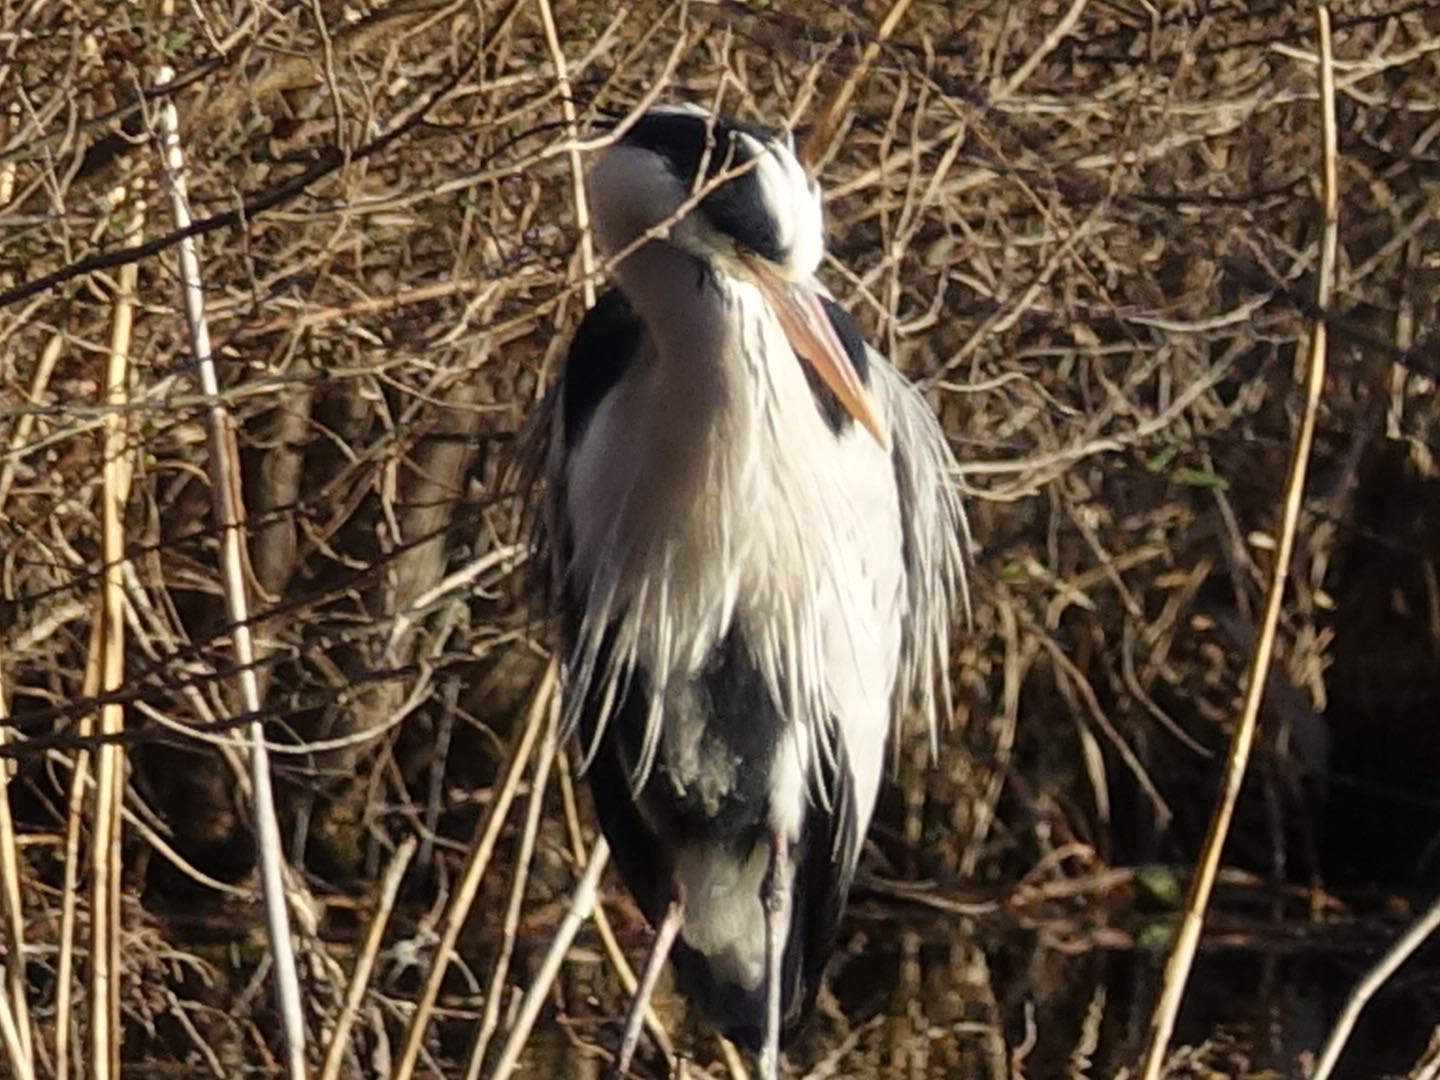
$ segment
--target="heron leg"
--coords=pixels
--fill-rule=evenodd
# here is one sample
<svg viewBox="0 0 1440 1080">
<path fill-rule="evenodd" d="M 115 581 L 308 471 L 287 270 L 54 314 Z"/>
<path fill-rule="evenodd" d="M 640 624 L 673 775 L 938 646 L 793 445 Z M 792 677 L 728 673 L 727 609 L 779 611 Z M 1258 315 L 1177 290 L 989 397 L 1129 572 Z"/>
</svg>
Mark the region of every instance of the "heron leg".
<svg viewBox="0 0 1440 1080">
<path fill-rule="evenodd" d="M 779 1080 L 779 1046 L 781 1026 L 781 998 L 783 990 L 783 960 L 790 919 L 789 839 L 778 830 L 771 834 L 770 858 L 764 885 L 763 902 L 766 936 L 766 1006 L 762 1045 L 758 1062 L 758 1070 L 762 1080 Z"/>
<path fill-rule="evenodd" d="M 677 895 L 667 906 L 642 970 L 627 1014 L 613 1075 L 622 1077 L 627 1074 L 637 1046 L 643 1023 L 661 971 L 669 955 L 683 920 L 683 907 L 681 898 Z"/>
</svg>

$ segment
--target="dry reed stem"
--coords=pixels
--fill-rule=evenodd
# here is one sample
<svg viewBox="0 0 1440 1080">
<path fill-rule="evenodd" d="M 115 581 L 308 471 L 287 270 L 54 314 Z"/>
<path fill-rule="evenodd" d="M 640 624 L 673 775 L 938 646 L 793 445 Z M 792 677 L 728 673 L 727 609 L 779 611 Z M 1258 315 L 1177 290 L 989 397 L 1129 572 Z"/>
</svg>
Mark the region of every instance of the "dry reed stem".
<svg viewBox="0 0 1440 1080">
<path fill-rule="evenodd" d="M 903 18 L 912 0 L 894 0 L 877 30 L 865 47 L 860 61 L 843 82 L 802 147 L 798 151 L 799 160 L 808 168 L 814 168 L 824 160 L 842 125 L 856 93 L 867 77 L 887 40 Z"/>
<path fill-rule="evenodd" d="M 10 781 L 16 771 L 15 762 L 0 762 L 0 915 L 3 915 L 4 942 L 7 950 L 6 970 L 6 997 L 0 997 L 0 1031 L 10 1063 L 17 1076 L 33 1074 L 33 1050 L 27 993 L 25 919 L 21 892 L 20 865 L 10 801 Z M 9 742 L 11 736 L 4 674 L 5 634 L 0 634 L 0 747 Z M 8 204 L 14 193 L 15 169 L 12 162 L 0 167 L 0 208 Z M 2 513 L 14 474 L 15 458 L 8 458 L 0 465 L 0 513 Z M 22 416 L 9 440 L 12 451 L 26 440 L 28 430 L 25 421 L 32 418 Z M 41 370 L 38 369 L 34 383 L 49 379 L 42 356 L 59 352 L 59 334 L 51 338 L 46 354 L 42 354 Z M 9 124 L 0 129 L 8 134 Z"/>
<path fill-rule="evenodd" d="M 568 753 L 562 748 L 557 760 L 563 811 L 571 854 L 577 866 L 585 861 L 588 846 L 580 820 L 573 776 Z M 633 996 L 638 988 L 638 979 L 615 935 L 603 903 L 597 902 L 594 909 L 592 919 L 608 959 L 627 996 Z M 651 1002 L 646 1009 L 645 1026 L 669 1065 L 673 1067 L 676 1053 L 673 1041 Z"/>
<path fill-rule="evenodd" d="M 214 508 L 221 531 L 222 580 L 238 668 L 238 678 L 244 710 L 260 718 L 261 704 L 249 618 L 250 607 L 245 572 L 243 507 L 230 418 L 222 400 L 211 349 L 198 254 L 192 237 L 179 243 L 179 272 L 191 342 L 202 391 L 211 403 L 207 411 L 210 478 Z M 276 1002 L 284 1031 L 286 1071 L 292 1080 L 299 1080 L 306 1075 L 306 1042 L 303 1003 L 289 916 L 283 849 L 275 807 L 263 721 L 255 718 L 248 727 L 251 800 L 269 947 L 274 969 Z M 171 187 L 172 208 L 177 229 L 187 229 L 190 219 L 177 110 L 168 98 L 159 112 L 164 163 Z M 162 86 L 174 78 L 170 68 L 162 68 L 155 81 Z"/>
<path fill-rule="evenodd" d="M 509 973 L 524 903 L 530 870 L 545 804 L 545 796 L 557 753 L 560 709 L 558 695 L 552 695 L 547 728 L 532 770 L 530 790 L 524 823 L 513 861 L 513 880 L 501 930 L 500 952 L 493 961 L 491 975 L 485 990 L 485 1005 L 478 1031 L 474 1040 L 465 1072 L 466 1080 L 478 1080 L 491 1039 L 499 1021 L 501 1003 Z"/>
<path fill-rule="evenodd" d="M 505 773 L 484 816 L 478 824 L 467 862 L 447 908 L 429 970 L 409 1023 L 400 1056 L 392 1074 L 392 1080 L 408 1080 L 413 1074 L 446 970 L 454 953 L 455 945 L 487 868 L 528 763 L 549 717 L 558 677 L 557 665 L 552 659 L 536 691 L 519 737 L 510 755 Z"/>
<path fill-rule="evenodd" d="M 336 1021 L 324 1062 L 319 1074 L 319 1080 L 338 1080 L 345 1056 L 350 1029 L 363 1001 L 369 982 L 404 875 L 417 848 L 417 840 L 412 834 L 404 839 L 393 855 L 384 875 L 377 907 L 367 932 L 347 989 L 345 1000 Z"/>
<path fill-rule="evenodd" d="M 731 1041 L 717 1034 L 715 1037 L 719 1044 L 722 1060 L 728 1074 L 732 1080 L 750 1080 L 750 1074 L 739 1049 Z"/>
<path fill-rule="evenodd" d="M 85 825 L 85 799 L 92 755 L 83 749 L 77 756 L 68 789 L 59 942 L 56 985 L 56 1080 L 67 1080 L 70 1063 L 71 1004 L 77 906 L 80 893 L 79 887 L 81 835 Z M 91 623 L 82 693 L 86 699 L 93 699 L 100 688 L 104 612 L 102 599 L 96 604 L 96 613 Z M 94 714 L 86 713 L 81 719 L 79 727 L 82 737 L 92 734 L 94 729 Z"/>
<path fill-rule="evenodd" d="M 1407 1075 L 1406 1080 L 1440 1080 L 1440 1024 L 1431 1029 L 1430 1038 L 1415 1065 Z"/>
<path fill-rule="evenodd" d="M 550 0 L 537 0 L 547 48 L 550 54 L 560 94 L 560 107 L 567 138 L 570 142 L 569 159 L 576 225 L 579 237 L 579 257 L 582 274 L 582 293 L 587 311 L 595 302 L 594 257 L 593 236 L 589 222 L 588 206 L 584 189 L 584 171 L 578 146 L 579 136 L 566 59 L 557 32 Z"/>
<path fill-rule="evenodd" d="M 599 881 L 609 857 L 609 847 L 602 835 L 591 850 L 586 869 L 573 894 L 569 905 L 537 972 L 528 988 L 490 1080 L 507 1080 L 515 1069 L 554 981 L 581 925 L 590 917 L 598 901 Z"/>
<path fill-rule="evenodd" d="M 0 996 L 0 1040 L 4 1045 L 17 1080 L 31 1080 L 34 1075 L 28 1047 L 23 1044 L 21 1034 L 9 998 Z"/>
<path fill-rule="evenodd" d="M 120 690 L 125 680 L 125 613 L 124 608 L 125 510 L 130 486 L 128 404 L 129 364 L 139 266 L 132 264 L 119 269 L 109 352 L 103 387 L 105 409 L 101 522 L 104 572 L 99 614 L 101 625 L 101 692 L 111 695 Z M 125 784 L 123 747 L 107 742 L 97 753 L 91 845 L 90 1046 L 90 1074 L 98 1080 L 119 1074 L 119 1049 L 121 1040 L 120 985 L 124 969 L 121 961 L 122 821 L 118 811 Z M 116 736 L 123 730 L 124 708 L 114 700 L 100 707 L 99 730 L 103 735 Z M 138 197 L 132 206 L 128 241 L 140 242 L 147 207 Z"/>
<path fill-rule="evenodd" d="M 15 767 L 14 762 L 4 761 L 0 763 L 0 907 L 3 911 L 3 938 L 6 948 L 6 996 L 0 996 L 6 1015 L 0 1017 L 0 1027 L 4 1028 L 7 1054 L 17 1074 L 33 1070 L 33 1052 L 27 990 L 25 921 L 20 877 L 21 871 L 10 801 L 10 784 Z M 4 635 L 0 633 L 0 746 L 10 741 L 10 728 L 4 681 Z"/>
<path fill-rule="evenodd" d="M 1260 627 L 1248 668 L 1243 709 L 1231 739 L 1221 791 L 1197 865 L 1179 930 L 1164 974 L 1161 994 L 1150 1024 L 1142 1080 L 1158 1080 L 1163 1069 L 1171 1037 L 1198 946 L 1208 904 L 1246 772 L 1271 665 L 1304 495 L 1304 488 L 1326 373 L 1327 329 L 1323 318 L 1313 322 L 1304 379 L 1304 400 L 1299 425 L 1295 431 L 1283 494 L 1282 514 Z M 1330 19 L 1326 4 L 1315 6 L 1320 62 L 1320 107 L 1323 177 L 1321 199 L 1323 227 L 1320 260 L 1316 275 L 1316 302 L 1321 311 L 1328 310 L 1334 282 L 1339 220 L 1338 144 Z"/>
</svg>

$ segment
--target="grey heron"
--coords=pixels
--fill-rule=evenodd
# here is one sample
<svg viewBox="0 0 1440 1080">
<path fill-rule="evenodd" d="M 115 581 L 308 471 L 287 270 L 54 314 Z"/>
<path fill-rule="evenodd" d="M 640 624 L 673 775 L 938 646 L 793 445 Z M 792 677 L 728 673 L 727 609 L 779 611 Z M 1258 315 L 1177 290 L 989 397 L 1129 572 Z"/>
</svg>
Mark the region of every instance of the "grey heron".
<svg viewBox="0 0 1440 1080">
<path fill-rule="evenodd" d="M 617 1067 L 628 1069 L 649 995 L 668 954 L 683 992 L 724 1034 L 756 1053 L 762 1075 L 777 1075 L 780 1047 L 813 1006 L 877 796 L 892 720 L 917 706 L 934 728 L 938 702 L 946 700 L 950 626 L 965 597 L 965 530 L 948 443 L 926 402 L 864 338 L 815 278 L 824 248 L 821 195 L 784 137 L 683 105 L 643 113 L 597 156 L 585 182 L 598 245 L 611 258 L 615 286 L 585 315 L 553 393 L 543 522 L 562 632 L 567 722 L 579 731 L 596 810 L 621 875 L 657 933 L 622 1038 Z"/>
</svg>

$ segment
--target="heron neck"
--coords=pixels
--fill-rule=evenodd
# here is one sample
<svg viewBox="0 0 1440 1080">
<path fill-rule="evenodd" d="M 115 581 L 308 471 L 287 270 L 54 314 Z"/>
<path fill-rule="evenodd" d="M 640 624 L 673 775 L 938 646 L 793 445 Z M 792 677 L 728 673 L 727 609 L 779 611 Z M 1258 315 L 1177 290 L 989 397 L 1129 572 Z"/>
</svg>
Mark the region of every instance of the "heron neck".
<svg viewBox="0 0 1440 1080">
<path fill-rule="evenodd" d="M 616 274 L 624 293 L 643 320 L 662 356 L 694 354 L 700 345 L 724 340 L 725 304 L 711 269 L 703 260 L 661 240 L 654 240 L 644 245 L 619 264 Z"/>
<path fill-rule="evenodd" d="M 619 285 L 647 328 L 646 340 L 587 437 L 602 453 L 581 456 L 582 466 L 572 479 L 570 489 L 614 510 L 592 522 L 597 531 L 593 547 L 577 544 L 577 550 L 604 551 L 611 562 L 628 565 L 629 583 L 664 579 L 663 592 L 675 593 L 682 580 L 703 591 L 693 599 L 697 606 L 724 601 L 714 614 L 716 632 L 728 624 L 733 582 L 713 586 L 706 566 L 721 565 L 728 576 L 733 568 L 734 542 L 729 523 L 743 517 L 755 498 L 757 443 L 764 437 L 762 383 L 750 370 L 753 365 L 738 326 L 746 300 L 702 262 L 664 243 L 651 243 L 630 256 L 615 269 Z M 718 564 L 711 557 L 717 542 L 725 556 Z"/>
<path fill-rule="evenodd" d="M 703 427 L 727 421 L 732 425 L 742 418 L 722 415 L 741 409 L 748 397 L 742 382 L 743 373 L 731 347 L 731 301 L 714 271 L 702 260 L 663 241 L 651 241 L 623 261 L 616 270 L 621 288 L 646 325 L 654 350 L 645 379 L 652 391 L 654 410 L 647 414 L 674 426 L 690 428 L 687 434 L 693 438 L 696 424 Z"/>
</svg>

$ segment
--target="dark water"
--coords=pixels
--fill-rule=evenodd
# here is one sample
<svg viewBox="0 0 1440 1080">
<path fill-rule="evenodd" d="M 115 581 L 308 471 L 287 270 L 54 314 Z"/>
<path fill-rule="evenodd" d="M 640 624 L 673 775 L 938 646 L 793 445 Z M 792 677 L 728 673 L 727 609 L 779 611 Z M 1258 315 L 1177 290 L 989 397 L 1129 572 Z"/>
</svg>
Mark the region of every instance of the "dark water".
<svg viewBox="0 0 1440 1080">
<path fill-rule="evenodd" d="M 1097 925 L 1121 919 L 1118 912 L 1086 910 L 1075 917 L 1025 925 L 1006 913 L 975 919 L 917 916 L 860 899 L 853 911 L 813 1023 L 787 1055 L 792 1076 L 911 1080 L 954 1077 L 976 1080 L 1119 1077 L 1134 1074 L 1165 965 L 1169 921 L 1155 921 L 1136 933 Z M 1400 919 L 1368 926 L 1243 923 L 1220 916 L 1197 961 L 1172 1045 L 1169 1077 L 1298 1079 L 1307 1075 L 1352 987 L 1404 926 Z M 1421 952 L 1370 1002 L 1334 1075 L 1347 1080 L 1369 1080 L 1410 1075 L 1440 1019 L 1440 949 Z M 590 1026 L 538 1030 L 525 1075 L 601 1075 L 590 1042 L 613 1048 L 617 1028 L 609 1017 Z M 685 1076 L 724 1076 L 713 1037 L 663 986 L 657 1004 L 678 1044 L 694 1056 Z M 663 1075 L 654 1059 L 637 1065 L 637 1075 Z"/>
<path fill-rule="evenodd" d="M 1155 923 L 1139 936 L 1156 942 L 1155 949 L 1124 944 L 1125 933 L 1097 932 L 1089 939 L 1072 925 L 1019 926 L 1004 918 L 959 922 L 941 919 L 907 922 L 897 934 L 894 922 L 877 921 L 867 929 L 862 915 L 863 950 L 837 963 L 832 984 L 850 1016 L 885 1016 L 864 1030 L 834 1076 L 1110 1077 L 1137 1065 L 1163 974 L 1169 923 Z M 1305 1077 L 1356 981 L 1404 926 L 1228 925 L 1222 915 L 1197 961 L 1172 1045 L 1181 1062 L 1170 1075 Z M 1420 1058 L 1440 1017 L 1440 948 L 1419 955 L 1370 1002 L 1334 1076 L 1359 1079 L 1406 1075 Z"/>
</svg>

